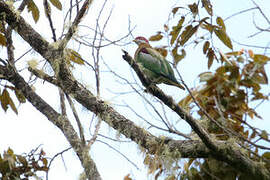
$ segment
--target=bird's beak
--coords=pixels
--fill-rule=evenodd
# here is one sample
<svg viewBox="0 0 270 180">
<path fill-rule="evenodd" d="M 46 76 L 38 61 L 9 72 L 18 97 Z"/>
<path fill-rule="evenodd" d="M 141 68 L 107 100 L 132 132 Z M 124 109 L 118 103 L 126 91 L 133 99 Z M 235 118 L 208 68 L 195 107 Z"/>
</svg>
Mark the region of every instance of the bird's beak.
<svg viewBox="0 0 270 180">
<path fill-rule="evenodd" d="M 138 46 L 138 41 L 135 39 L 132 41 L 135 42 Z"/>
</svg>

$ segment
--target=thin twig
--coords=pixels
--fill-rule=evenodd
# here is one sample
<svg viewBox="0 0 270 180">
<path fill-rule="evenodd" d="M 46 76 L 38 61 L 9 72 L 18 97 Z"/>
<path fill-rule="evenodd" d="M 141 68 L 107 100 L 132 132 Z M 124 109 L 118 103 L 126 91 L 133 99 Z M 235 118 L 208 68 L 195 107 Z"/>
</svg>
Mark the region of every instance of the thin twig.
<svg viewBox="0 0 270 180">
<path fill-rule="evenodd" d="M 110 148 L 117 152 L 118 153 L 122 156 L 129 162 L 138 170 L 140 170 L 140 168 L 134 163 L 125 155 L 115 148 L 109 144 L 100 140 L 98 140 L 96 141 L 102 143 L 106 145 Z"/>
<path fill-rule="evenodd" d="M 57 39 L 56 38 L 55 28 L 54 28 L 51 16 L 51 11 L 49 7 L 48 2 L 47 0 L 44 0 L 43 3 L 45 9 L 45 13 L 47 18 L 49 22 L 50 27 L 53 37 L 52 37 L 54 42 L 56 42 Z"/>
<path fill-rule="evenodd" d="M 69 96 L 69 95 L 66 94 L 66 97 L 70 106 L 74 117 L 76 121 L 77 125 L 79 129 L 80 139 L 81 137 L 82 143 L 84 146 L 85 144 L 85 139 L 84 134 L 83 127 L 80 120 L 75 107 L 74 104 Z"/>
<path fill-rule="evenodd" d="M 72 149 L 72 147 L 68 147 L 70 148 L 65 149 L 62 151 L 54 155 L 50 161 L 48 165 L 48 169 L 49 169 L 52 163 L 57 156 L 61 155 L 62 157 L 62 154 L 66 152 L 71 149 Z M 46 180 L 50 179 L 49 178 L 49 171 L 46 171 Z"/>
<path fill-rule="evenodd" d="M 84 4 L 83 5 L 77 14 L 74 21 L 73 22 L 67 33 L 64 38 L 60 43 L 59 45 L 59 49 L 64 49 L 71 38 L 75 32 L 77 28 L 78 25 L 83 17 L 87 11 L 87 10 L 92 2 L 94 1 L 92 0 L 85 0 Z"/>
</svg>

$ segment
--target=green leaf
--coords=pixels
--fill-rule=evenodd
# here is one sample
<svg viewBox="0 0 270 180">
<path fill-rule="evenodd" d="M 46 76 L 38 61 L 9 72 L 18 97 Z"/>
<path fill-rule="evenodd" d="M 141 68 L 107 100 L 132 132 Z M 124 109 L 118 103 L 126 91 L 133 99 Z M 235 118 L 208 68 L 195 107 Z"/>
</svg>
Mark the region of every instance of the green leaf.
<svg viewBox="0 0 270 180">
<path fill-rule="evenodd" d="M 60 1 L 58 0 L 50 0 L 50 1 L 57 9 L 62 10 L 62 5 Z"/>
<path fill-rule="evenodd" d="M 233 47 L 231 41 L 229 37 L 224 30 L 219 28 L 215 28 L 214 31 L 216 35 L 228 48 L 233 49 Z"/>
<path fill-rule="evenodd" d="M 192 27 L 194 26 L 190 25 L 188 26 L 187 26 L 183 32 L 180 36 L 181 36 L 180 45 L 183 46 L 192 36 L 193 35 L 194 35 L 197 30 L 199 26 L 199 25 Z"/>
<path fill-rule="evenodd" d="M 221 28 L 223 30 L 226 32 L 226 28 L 223 20 L 221 17 L 217 17 L 216 22 Z"/>
<path fill-rule="evenodd" d="M 36 24 L 39 19 L 40 15 L 39 14 L 39 10 L 37 6 L 36 5 L 33 0 L 29 0 L 27 4 L 27 8 L 29 13 L 31 11 L 33 19 L 34 19 L 34 20 Z"/>
<path fill-rule="evenodd" d="M 182 16 L 180 20 L 179 20 L 177 25 L 172 27 L 173 30 L 170 32 L 170 34 L 172 37 L 170 43 L 172 45 L 174 43 L 178 36 L 182 28 L 183 22 L 184 24 L 185 17 Z"/>
<path fill-rule="evenodd" d="M 0 34 L 0 45 L 2 46 L 6 46 L 6 40 L 5 36 L 1 33 Z"/>
</svg>

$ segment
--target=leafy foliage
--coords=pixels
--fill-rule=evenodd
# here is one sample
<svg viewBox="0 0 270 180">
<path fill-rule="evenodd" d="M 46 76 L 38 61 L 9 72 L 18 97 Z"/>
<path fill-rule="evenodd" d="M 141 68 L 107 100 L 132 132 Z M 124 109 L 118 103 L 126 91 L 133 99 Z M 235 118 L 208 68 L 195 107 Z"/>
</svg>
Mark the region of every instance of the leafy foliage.
<svg viewBox="0 0 270 180">
<path fill-rule="evenodd" d="M 171 27 L 165 23 L 163 37 L 168 36 L 170 43 L 168 47 L 174 60 L 175 65 L 184 58 L 186 54 L 185 47 L 191 44 L 202 44 L 202 51 L 206 56 L 208 69 L 210 70 L 214 62 L 219 63 L 214 71 L 209 71 L 199 74 L 200 86 L 191 90 L 191 93 L 179 101 L 179 106 L 190 112 L 196 113 L 201 121 L 202 125 L 218 140 L 237 142 L 239 146 L 243 148 L 249 158 L 258 162 L 264 161 L 264 167 L 269 169 L 270 165 L 269 160 L 270 158 L 269 151 L 259 152 L 260 148 L 269 150 L 269 148 L 259 146 L 256 142 L 262 140 L 269 142 L 269 134 L 264 130 L 259 130 L 250 125 L 249 121 L 261 119 L 261 117 L 254 107 L 254 104 L 269 100 L 268 95 L 262 93 L 262 87 L 268 84 L 268 78 L 265 69 L 265 65 L 270 61 L 269 57 L 263 54 L 256 54 L 252 50 L 240 49 L 242 50 L 224 53 L 213 44 L 213 38 L 217 38 L 223 45 L 232 50 L 233 46 L 232 42 L 226 31 L 227 29 L 224 20 L 218 16 L 216 18 L 216 24 L 210 20 L 214 18 L 211 2 L 207 0 L 200 0 L 204 7 L 199 9 L 199 3 L 188 4 L 188 8 L 176 7 L 172 9 L 172 17 L 177 24 Z M 183 171 L 179 169 L 181 176 L 167 174 L 167 178 L 176 179 L 206 179 L 213 179 L 217 178 L 224 179 L 249 179 L 245 174 L 241 174 L 229 166 L 221 162 L 211 159 L 200 160 L 195 158 L 189 160 L 185 163 Z M 145 163 L 149 168 L 150 173 L 159 176 L 161 171 L 165 171 L 164 164 L 153 157 L 145 156 Z M 207 11 L 207 16 L 204 17 L 199 14 L 203 9 Z M 180 9 L 189 9 L 190 13 L 180 13 Z M 206 31 L 208 35 L 198 36 Z"/>
<path fill-rule="evenodd" d="M 2 154 L 2 156 L 0 153 L 0 176 L 2 180 L 6 180 L 21 179 L 27 180 L 31 177 L 38 177 L 36 172 L 47 172 L 48 170 L 48 161 L 45 156 L 45 152 L 41 149 L 38 153 L 38 149 L 31 151 L 29 154 L 25 155 L 16 155 L 10 147 L 9 149 Z"/>
<path fill-rule="evenodd" d="M 37 23 L 38 19 L 39 21 L 40 14 L 39 10 L 34 1 L 33 0 L 29 0 L 27 4 L 28 13 L 29 12 L 33 13 L 32 14 L 32 16 L 35 22 Z"/>
<path fill-rule="evenodd" d="M 28 0 L 27 2 L 27 6 L 28 12 L 31 12 L 32 14 L 33 20 L 34 18 L 35 23 L 37 23 L 40 17 L 40 11 L 37 6 L 35 2 L 33 1 L 35 0 Z M 59 10 L 62 10 L 62 5 L 60 1 L 58 0 L 50 0 L 51 4 Z M 50 5 L 49 3 L 47 9 L 45 6 L 44 9 L 45 13 L 48 18 L 49 13 L 50 14 L 51 14 L 51 10 Z"/>
</svg>

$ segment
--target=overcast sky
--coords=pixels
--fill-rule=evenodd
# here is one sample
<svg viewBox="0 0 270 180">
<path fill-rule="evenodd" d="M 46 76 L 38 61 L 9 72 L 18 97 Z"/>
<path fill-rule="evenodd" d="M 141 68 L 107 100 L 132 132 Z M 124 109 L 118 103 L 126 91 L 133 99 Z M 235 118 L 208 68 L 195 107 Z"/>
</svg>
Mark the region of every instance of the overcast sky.
<svg viewBox="0 0 270 180">
<path fill-rule="evenodd" d="M 28 152 L 41 144 L 47 155 L 51 157 L 69 146 L 65 138 L 59 130 L 53 125 L 30 104 L 26 103 L 19 106 L 19 116 L 15 115 L 10 109 L 5 113 L 0 109 L 0 153 L 10 147 L 17 153 Z M 120 0 L 110 0 L 106 6 L 103 18 L 107 17 L 111 8 L 113 8 L 113 13 L 106 30 L 106 35 L 113 40 L 123 36 L 128 32 L 128 23 L 130 17 L 131 27 L 137 26 L 132 35 L 149 37 L 162 29 L 164 24 L 168 19 L 168 15 L 172 8 L 178 1 L 166 0 L 138 0 L 134 1 Z M 145 179 L 146 171 L 142 163 L 141 154 L 134 143 L 113 143 L 114 147 L 130 158 L 140 169 L 138 170 L 126 160 L 116 152 L 112 150 L 102 143 L 96 142 L 91 151 L 91 155 L 97 164 L 100 173 L 104 180 L 121 179 L 130 172 L 137 179 Z M 255 32 L 252 23 L 252 13 L 248 13 L 226 21 L 228 32 L 234 40 L 241 41 L 245 40 L 246 43 L 265 45 L 270 38 L 263 34 L 254 39 L 248 39 L 247 36 Z M 201 48 L 194 48 L 179 65 L 179 69 L 184 79 L 190 87 L 194 87 L 199 82 L 197 77 L 199 73 L 207 70 L 206 63 L 206 59 L 201 57 Z M 55 161 L 49 175 L 50 180 L 64 179 L 69 180 L 77 179 L 82 170 L 79 161 L 73 151 L 70 151 L 64 154 L 65 167 L 60 157 Z M 137 45 L 131 44 L 124 47 L 113 46 L 102 51 L 102 57 L 107 64 L 116 72 L 123 76 L 130 76 L 129 80 L 133 80 L 130 68 L 121 58 L 121 49 L 125 49 L 133 55 Z M 131 97 L 129 100 L 126 96 L 120 96 L 116 99 L 112 98 L 116 95 L 110 91 L 119 92 L 124 91 L 116 80 L 111 74 L 104 72 L 101 77 L 102 83 L 102 88 L 101 97 L 113 104 L 123 103 L 123 101 L 127 101 L 132 105 L 137 106 L 141 101 Z M 214 1 L 214 14 L 222 17 L 226 17 L 238 11 L 253 7 L 251 1 L 247 0 L 229 0 L 227 1 Z M 57 89 L 46 83 L 35 84 L 36 90 L 44 98 L 54 107 L 59 110 L 58 96 Z M 95 0 L 93 5 L 90 9 L 82 24 L 94 25 L 95 20 L 101 6 L 98 2 L 104 2 Z M 48 39 L 52 38 L 46 21 L 42 12 L 40 21 L 35 25 L 35 29 Z M 87 74 L 91 70 L 87 68 L 81 71 L 76 72 L 77 78 L 91 88 L 96 87 Z M 60 12 L 53 11 L 54 20 L 58 35 L 61 33 L 61 27 L 64 15 Z M 79 106 L 80 117 L 87 128 L 92 117 L 86 110 Z M 167 86 L 161 86 L 163 90 L 177 99 L 184 96 L 185 93 L 180 94 L 178 90 Z M 103 123 L 101 133 L 116 138 L 116 132 Z M 270 117 L 270 112 L 265 110 L 270 104 L 268 103 L 258 109 L 263 117 Z M 115 108 L 131 119 L 139 119 L 126 110 L 120 107 Z M 270 19 L 270 3 L 263 0 L 262 8 L 269 8 L 264 11 Z M 255 124 L 261 128 L 270 127 L 269 121 L 263 120 Z M 185 123 L 181 123 L 184 132 L 188 132 L 189 128 Z M 21 48 L 28 48 L 23 40 L 20 39 Z M 264 88 L 264 92 L 270 92 L 269 85 Z M 136 109 L 140 112 L 144 113 L 145 107 Z M 24 50 L 19 51 L 17 47 L 17 58 Z M 33 23 L 29 15 L 26 21 Z M 138 125 L 145 126 L 142 122 L 138 120 Z M 181 6 L 185 5 L 187 1 L 181 1 Z M 146 117 L 150 118 L 152 114 L 145 114 Z M 21 63 L 22 67 L 26 65 L 26 61 Z M 176 117 L 173 113 L 170 118 Z M 26 10 L 22 15 L 27 15 Z M 255 17 L 261 20 L 257 14 Z M 236 48 L 241 47 L 234 44 Z M 83 28 L 80 32 L 86 31 Z M 159 43 L 153 43 L 155 46 Z M 19 38 L 17 34 L 15 37 Z M 269 77 L 269 67 L 268 72 Z"/>
</svg>

